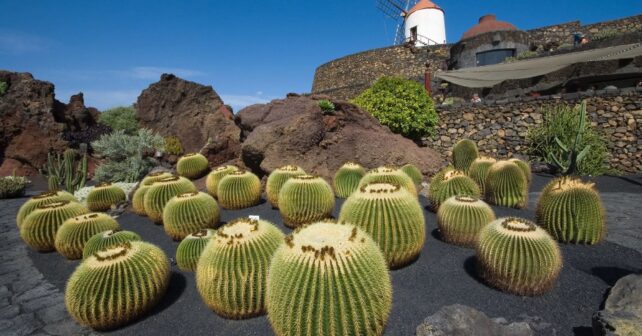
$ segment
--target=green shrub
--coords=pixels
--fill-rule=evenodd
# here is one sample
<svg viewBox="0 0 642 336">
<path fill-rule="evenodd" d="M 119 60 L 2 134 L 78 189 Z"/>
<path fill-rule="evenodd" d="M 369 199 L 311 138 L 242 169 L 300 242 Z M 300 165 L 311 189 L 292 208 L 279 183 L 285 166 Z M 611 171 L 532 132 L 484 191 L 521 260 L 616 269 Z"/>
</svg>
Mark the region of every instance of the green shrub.
<svg viewBox="0 0 642 336">
<path fill-rule="evenodd" d="M 616 29 L 610 28 L 599 31 L 592 36 L 593 40 L 597 41 L 602 40 L 609 39 L 617 36 L 620 35 L 619 31 Z"/>
<path fill-rule="evenodd" d="M 561 157 L 563 153 L 555 138 L 557 137 L 562 143 L 567 144 L 574 143 L 579 128 L 581 115 L 579 106 L 573 107 L 563 104 L 544 110 L 543 123 L 529 128 L 527 136 L 527 153 L 543 162 L 554 164 L 550 158 L 551 153 L 554 157 Z M 606 163 L 608 152 L 605 142 L 601 135 L 591 126 L 587 119 L 586 124 L 576 148 L 583 148 L 590 146 L 588 153 L 583 158 L 578 166 L 578 172 L 582 175 L 601 175 L 610 170 Z"/>
<path fill-rule="evenodd" d="M 335 105 L 331 102 L 328 100 L 327 100 L 323 99 L 325 100 L 320 100 L 318 103 L 319 107 L 321 108 L 323 112 L 330 112 L 335 110 Z"/>
<path fill-rule="evenodd" d="M 177 137 L 173 136 L 168 136 L 170 137 L 165 137 L 164 142 L 165 140 L 165 153 L 173 155 L 180 155 L 183 153 L 183 149 L 181 141 Z"/>
<path fill-rule="evenodd" d="M 135 182 L 139 180 L 149 172 L 158 162 L 153 158 L 155 151 L 162 151 L 164 146 L 164 139 L 159 135 L 147 129 L 139 129 L 137 135 L 127 135 L 123 129 L 104 136 L 91 144 L 97 153 L 106 159 L 104 163 L 97 167 L 95 172 L 94 179 L 100 182 Z"/>
<path fill-rule="evenodd" d="M 0 199 L 19 197 L 24 196 L 26 186 L 31 182 L 26 178 L 22 176 L 8 176 L 0 178 Z"/>
<path fill-rule="evenodd" d="M 8 84 L 6 82 L 2 81 L 0 81 L 0 96 L 4 95 L 8 88 Z"/>
<path fill-rule="evenodd" d="M 513 57 L 507 57 L 505 60 L 506 63 L 516 62 L 517 61 L 536 57 L 539 55 L 538 52 L 534 51 L 527 50 L 520 53 Z"/>
<path fill-rule="evenodd" d="M 111 127 L 113 131 L 123 130 L 127 134 L 133 135 L 137 132 L 139 128 L 138 123 L 136 116 L 136 111 L 133 106 L 126 107 L 121 106 L 115 107 L 102 112 L 99 117 L 99 122 L 106 125 Z"/>
<path fill-rule="evenodd" d="M 401 134 L 409 138 L 417 140 L 425 136 L 430 136 L 434 135 L 438 119 L 432 99 L 428 95 L 422 85 L 416 82 L 400 78 L 384 76 L 380 78 L 369 88 L 351 101 L 372 114 L 381 124 L 390 128 L 393 132 Z"/>
</svg>

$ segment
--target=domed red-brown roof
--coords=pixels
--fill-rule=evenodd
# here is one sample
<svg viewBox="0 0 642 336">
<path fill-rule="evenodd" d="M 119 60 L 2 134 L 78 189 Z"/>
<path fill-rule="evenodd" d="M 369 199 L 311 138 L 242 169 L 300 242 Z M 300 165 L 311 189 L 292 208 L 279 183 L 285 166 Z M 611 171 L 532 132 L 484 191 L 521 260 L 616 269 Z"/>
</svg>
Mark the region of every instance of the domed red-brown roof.
<svg viewBox="0 0 642 336">
<path fill-rule="evenodd" d="M 491 14 L 482 16 L 479 20 L 479 23 L 472 27 L 463 34 L 461 39 L 464 40 L 484 33 L 491 32 L 495 31 L 518 30 L 517 27 L 510 23 L 496 20 L 496 16 Z"/>
<path fill-rule="evenodd" d="M 406 16 L 407 16 L 419 10 L 424 9 L 435 9 L 439 10 L 443 12 L 443 9 L 442 9 L 437 5 L 431 1 L 427 0 L 421 0 L 415 4 L 407 13 Z"/>
</svg>

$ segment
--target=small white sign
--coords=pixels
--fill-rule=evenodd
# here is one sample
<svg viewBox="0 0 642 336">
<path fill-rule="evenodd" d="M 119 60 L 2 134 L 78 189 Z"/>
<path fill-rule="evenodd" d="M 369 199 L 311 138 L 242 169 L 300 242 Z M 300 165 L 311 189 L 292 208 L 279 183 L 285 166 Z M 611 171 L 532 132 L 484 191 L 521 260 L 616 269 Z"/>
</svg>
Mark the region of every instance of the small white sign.
<svg viewBox="0 0 642 336">
<path fill-rule="evenodd" d="M 256 215 L 250 215 L 248 216 L 250 220 L 256 220 L 256 221 L 260 220 L 260 216 Z"/>
</svg>

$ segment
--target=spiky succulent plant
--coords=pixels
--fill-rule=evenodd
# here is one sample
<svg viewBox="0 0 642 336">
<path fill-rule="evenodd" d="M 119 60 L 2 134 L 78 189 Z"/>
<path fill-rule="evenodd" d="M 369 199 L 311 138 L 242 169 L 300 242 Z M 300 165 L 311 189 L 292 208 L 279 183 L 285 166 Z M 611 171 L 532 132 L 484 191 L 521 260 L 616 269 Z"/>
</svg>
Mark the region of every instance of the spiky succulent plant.
<svg viewBox="0 0 642 336">
<path fill-rule="evenodd" d="M 485 199 L 491 204 L 508 207 L 519 208 L 524 208 L 528 202 L 528 183 L 521 168 L 516 164 L 509 161 L 501 160 L 493 164 L 489 170 L 486 180 L 485 191 Z"/>
<path fill-rule="evenodd" d="M 467 196 L 453 196 L 444 201 L 438 209 L 437 216 L 438 226 L 442 237 L 446 242 L 457 245 L 467 247 L 474 247 L 476 243 L 480 230 L 486 225 L 495 220 L 495 214 L 490 206 L 478 198 Z"/>
<path fill-rule="evenodd" d="M 366 173 L 365 169 L 360 165 L 356 163 L 350 162 L 346 162 L 338 169 L 334 176 L 333 181 L 334 190 L 337 197 L 342 198 L 346 198 L 358 188 L 359 182 Z"/>
<path fill-rule="evenodd" d="M 528 162 L 521 160 L 517 158 L 512 158 L 507 161 L 509 161 L 515 163 L 522 171 L 525 177 L 526 177 L 527 183 L 530 183 L 532 179 L 532 174 L 530 165 Z"/>
<path fill-rule="evenodd" d="M 490 157 L 482 156 L 474 160 L 470 166 L 468 172 L 468 176 L 472 178 L 476 182 L 480 188 L 481 193 L 483 196 L 485 192 L 486 178 L 491 167 L 496 161 L 496 159 Z"/>
<path fill-rule="evenodd" d="M 248 171 L 243 171 L 239 170 L 230 173 L 223 177 L 218 184 L 217 193 L 219 204 L 226 209 L 240 209 L 250 207 L 259 203 L 261 198 L 261 184 L 259 178 L 254 174 Z"/>
<path fill-rule="evenodd" d="M 199 153 L 189 153 L 182 156 L 178 161 L 176 166 L 177 174 L 181 176 L 185 177 L 189 179 L 194 179 L 199 178 L 203 176 L 207 173 L 209 166 L 209 162 L 207 158 L 203 155 Z"/>
<path fill-rule="evenodd" d="M 409 163 L 401 167 L 400 170 L 402 171 L 411 178 L 416 185 L 420 185 L 423 180 L 423 175 L 420 169 L 414 165 Z"/>
<path fill-rule="evenodd" d="M 279 210 L 286 226 L 293 228 L 305 223 L 308 223 L 330 217 L 334 208 L 335 198 L 331 187 L 323 178 L 312 175 L 299 175 L 291 178 L 284 184 L 279 195 Z"/>
<path fill-rule="evenodd" d="M 220 212 L 217 204 L 213 197 L 206 193 L 200 192 L 186 192 L 178 195 L 169 200 L 165 206 L 163 212 L 163 225 L 166 233 L 174 240 L 179 241 L 191 233 L 203 229 L 214 228 L 217 226 L 220 216 Z"/>
<path fill-rule="evenodd" d="M 121 243 L 98 251 L 86 259 L 78 266 L 69 279 L 65 292 L 65 302 L 67 310 L 72 317 L 81 324 L 86 325 L 98 330 L 112 329 L 129 323 L 137 319 L 153 308 L 163 297 L 168 287 L 170 278 L 170 263 L 164 252 L 159 248 L 151 244 L 139 241 Z"/>
<path fill-rule="evenodd" d="M 86 202 L 87 202 L 87 207 L 92 211 L 105 211 L 111 209 L 112 206 L 120 203 L 126 201 L 126 195 L 124 191 L 116 185 L 112 185 L 111 183 L 104 182 L 99 184 L 89 192 Z"/>
<path fill-rule="evenodd" d="M 82 259 L 83 251 L 85 245 L 90 238 L 99 233 L 109 230 L 115 230 L 119 229 L 119 225 L 117 221 L 107 214 L 101 213 L 90 213 L 67 219 L 58 230 L 55 237 L 55 248 L 59 253 L 68 259 Z"/>
<path fill-rule="evenodd" d="M 49 191 L 47 192 L 43 192 L 31 198 L 22 205 L 19 210 L 16 219 L 17 226 L 20 228 L 26 216 L 36 209 L 38 206 L 59 201 L 72 201 L 76 202 L 77 200 L 73 195 L 65 191 Z"/>
<path fill-rule="evenodd" d="M 176 262 L 180 269 L 184 271 L 195 271 L 197 266 L 198 261 L 205 247 L 214 235 L 217 230 L 209 229 L 203 229 L 190 234 L 185 237 L 178 246 L 176 252 Z"/>
<path fill-rule="evenodd" d="M 462 139 L 455 144 L 452 151 L 452 160 L 454 168 L 462 171 L 467 172 L 470 166 L 475 159 L 479 156 L 478 149 L 476 143 L 471 140 L 467 139 Z"/>
<path fill-rule="evenodd" d="M 175 176 L 170 176 L 154 182 L 146 192 L 144 198 L 144 208 L 148 217 L 156 223 L 162 223 L 163 215 L 163 210 L 167 202 L 173 197 L 182 193 L 197 191 L 195 186 L 190 180 L 183 177 Z"/>
<path fill-rule="evenodd" d="M 576 178 L 568 177 L 562 177 L 553 180 L 545 187 L 537 203 L 537 208 L 536 212 L 537 224 L 546 229 L 556 240 L 563 242 L 585 244 L 594 244 L 600 242 L 606 234 L 606 228 L 604 210 L 599 194 L 594 188 L 594 183 L 586 183 Z"/>
<path fill-rule="evenodd" d="M 208 193 L 217 199 L 217 191 L 218 185 L 221 179 L 225 176 L 232 172 L 240 170 L 239 168 L 233 165 L 226 165 L 224 166 L 220 166 L 211 171 L 208 175 L 206 179 L 206 188 Z"/>
<path fill-rule="evenodd" d="M 98 233 L 92 236 L 85 244 L 82 255 L 83 259 L 86 259 L 98 251 L 109 247 L 115 245 L 130 241 L 141 241 L 141 237 L 137 233 L 130 231 L 124 231 L 117 229 L 109 230 Z"/>
<path fill-rule="evenodd" d="M 359 184 L 359 188 L 365 185 L 370 183 L 377 182 L 397 184 L 406 189 L 413 194 L 417 196 L 417 189 L 412 179 L 405 173 L 399 169 L 393 167 L 383 166 L 371 170 L 366 174 L 364 175 Z"/>
<path fill-rule="evenodd" d="M 509 293 L 532 296 L 542 294 L 553 287 L 561 269 L 562 263 L 561 255 L 558 245 L 546 231 L 527 219 L 509 217 L 497 219 L 484 227 L 480 232 L 476 249 L 478 268 L 483 278 L 493 286 Z"/>
<path fill-rule="evenodd" d="M 290 177 L 300 175 L 304 175 L 305 171 L 301 168 L 297 166 L 293 165 L 288 165 L 275 169 L 269 176 L 266 183 L 266 190 L 267 198 L 270 203 L 274 208 L 278 208 L 278 195 L 283 185 Z"/>
<path fill-rule="evenodd" d="M 340 211 L 339 220 L 356 225 L 369 234 L 380 247 L 390 268 L 398 268 L 404 266 L 418 257 L 425 241 L 425 222 L 422 208 L 417 198 L 400 185 L 385 183 L 371 183 L 360 188 L 347 198 Z"/>
<path fill-rule="evenodd" d="M 146 193 L 150 187 L 150 185 L 145 185 L 141 182 L 136 190 L 133 195 L 132 200 L 132 208 L 133 212 L 137 214 L 142 216 L 146 216 L 146 212 L 144 208 L 144 198 Z"/>
<path fill-rule="evenodd" d="M 149 186 L 155 182 L 168 177 L 172 177 L 174 175 L 173 174 L 167 171 L 159 171 L 151 173 L 150 173 L 144 177 L 140 184 L 142 185 Z"/>
<path fill-rule="evenodd" d="M 280 336 L 295 335 L 382 335 L 391 307 L 392 296 L 391 283 L 385 259 L 378 246 L 367 233 L 353 225 L 319 222 L 304 226 L 294 231 L 277 250 L 272 260 L 268 274 L 266 300 L 268 318 L 275 333 Z"/>
<path fill-rule="evenodd" d="M 433 177 L 429 190 L 428 198 L 430 202 L 430 206 L 433 211 L 436 212 L 443 201 L 453 196 L 465 196 L 480 197 L 481 193 L 478 185 L 470 177 L 466 176 L 464 172 L 460 170 L 454 170 L 449 167 L 447 167 Z"/>
<path fill-rule="evenodd" d="M 90 211 L 79 203 L 71 201 L 58 201 L 40 205 L 25 218 L 20 228 L 20 234 L 25 243 L 34 249 L 42 252 L 53 251 L 55 248 L 55 238 L 58 230 L 65 220 L 74 217 L 88 213 Z"/>
<path fill-rule="evenodd" d="M 275 225 L 263 220 L 255 220 L 247 218 L 239 218 L 219 228 L 203 251 L 197 265 L 196 274 L 196 282 L 198 291 L 206 304 L 218 314 L 227 318 L 242 319 L 263 314 L 265 310 L 264 299 L 267 273 L 271 258 L 278 247 L 284 240 L 284 235 Z"/>
</svg>

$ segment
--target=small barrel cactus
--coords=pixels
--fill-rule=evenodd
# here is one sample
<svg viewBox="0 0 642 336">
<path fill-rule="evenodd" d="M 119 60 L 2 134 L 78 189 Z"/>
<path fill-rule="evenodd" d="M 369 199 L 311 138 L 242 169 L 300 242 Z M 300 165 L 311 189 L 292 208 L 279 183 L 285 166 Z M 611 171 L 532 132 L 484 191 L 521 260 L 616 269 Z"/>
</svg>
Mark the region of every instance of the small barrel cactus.
<svg viewBox="0 0 642 336">
<path fill-rule="evenodd" d="M 133 195 L 132 200 L 132 208 L 133 212 L 137 214 L 142 216 L 146 216 L 146 212 L 144 208 L 144 198 L 146 193 L 150 187 L 150 185 L 145 185 L 141 182 L 136 190 Z"/>
<path fill-rule="evenodd" d="M 341 166 L 335 174 L 333 180 L 333 184 L 335 192 L 337 197 L 342 198 L 346 198 L 358 188 L 359 183 L 361 179 L 366 173 L 365 169 L 360 165 L 356 163 L 351 162 L 347 162 Z"/>
<path fill-rule="evenodd" d="M 222 178 L 218 185 L 217 192 L 218 199 L 221 206 L 226 209 L 241 209 L 257 205 L 261 199 L 261 183 L 258 177 L 254 174 L 248 171 L 243 171 L 239 170 L 230 173 Z"/>
<path fill-rule="evenodd" d="M 120 203 L 126 201 L 126 195 L 124 191 L 117 186 L 110 183 L 100 183 L 94 188 L 90 191 L 87 197 L 87 207 L 92 211 L 105 211 L 110 210 L 112 206 Z"/>
<path fill-rule="evenodd" d="M 468 176 L 472 178 L 476 182 L 480 188 L 480 191 L 482 195 L 485 193 L 486 178 L 491 167 L 496 161 L 495 159 L 490 157 L 483 156 L 474 160 L 470 166 L 468 172 Z"/>
<path fill-rule="evenodd" d="M 502 160 L 493 164 L 489 170 L 486 180 L 485 189 L 485 199 L 491 204 L 508 207 L 519 208 L 524 208 L 528 202 L 528 183 L 521 168 L 514 163 L 509 161 Z"/>
<path fill-rule="evenodd" d="M 93 254 L 98 251 L 109 247 L 115 245 L 130 241 L 140 241 L 142 240 L 140 236 L 134 232 L 130 231 L 124 231 L 116 229 L 114 230 L 109 230 L 98 233 L 91 237 L 86 243 L 84 247 L 82 255 L 83 259 L 86 259 Z"/>
<path fill-rule="evenodd" d="M 340 211 L 339 220 L 358 226 L 370 235 L 379 245 L 390 268 L 400 268 L 417 258 L 425 242 L 425 222 L 422 208 L 417 198 L 405 189 L 397 185 L 386 183 L 371 183 L 360 188 L 346 200 Z"/>
<path fill-rule="evenodd" d="M 214 235 L 217 230 L 209 229 L 203 229 L 190 234 L 185 237 L 178 246 L 176 252 L 176 260 L 177 264 L 182 271 L 195 271 L 197 266 L 198 261 L 205 247 Z"/>
<path fill-rule="evenodd" d="M 413 194 L 417 196 L 417 189 L 413 181 L 407 174 L 400 170 L 392 167 L 383 166 L 371 170 L 361 179 L 359 184 L 359 188 L 371 183 L 376 182 L 397 184 L 406 189 Z"/>
<path fill-rule="evenodd" d="M 525 176 L 528 183 L 530 184 L 530 183 L 532 179 L 532 175 L 531 168 L 529 163 L 524 161 L 517 158 L 512 158 L 507 161 L 515 163 L 521 169 Z"/>
<path fill-rule="evenodd" d="M 279 195 L 279 210 L 286 226 L 293 228 L 305 223 L 308 223 L 330 217 L 334 208 L 335 202 L 335 198 L 331 187 L 323 178 L 311 175 L 300 175 L 291 178 L 284 184 Z"/>
<path fill-rule="evenodd" d="M 495 220 L 495 214 L 490 206 L 478 198 L 467 196 L 453 196 L 444 201 L 439 208 L 437 214 L 438 227 L 442 237 L 446 242 L 457 245 L 467 247 L 474 247 L 476 243 L 480 230 L 486 225 Z"/>
<path fill-rule="evenodd" d="M 121 243 L 98 251 L 86 259 L 78 266 L 69 279 L 65 292 L 65 302 L 67 310 L 72 317 L 81 324 L 100 330 L 112 329 L 124 325 L 137 319 L 153 308 L 163 297 L 168 287 L 170 278 L 170 263 L 164 252 L 159 248 L 151 244 L 139 241 Z"/>
<path fill-rule="evenodd" d="M 180 176 L 185 177 L 189 179 L 194 179 L 199 178 L 203 176 L 207 173 L 209 166 L 209 162 L 207 158 L 203 155 L 199 153 L 190 153 L 182 156 L 178 161 L 176 165 L 177 174 Z"/>
<path fill-rule="evenodd" d="M 44 252 L 53 251 L 55 248 L 55 240 L 56 234 L 63 222 L 70 218 L 85 214 L 90 211 L 79 203 L 71 201 L 57 201 L 48 204 L 40 205 L 25 218 L 20 228 L 20 234 L 22 238 L 29 246 L 38 251 Z"/>
<path fill-rule="evenodd" d="M 509 217 L 497 219 L 484 227 L 480 232 L 476 249 L 478 268 L 483 278 L 494 287 L 513 294 L 530 296 L 543 294 L 552 288 L 560 272 L 562 264 L 561 254 L 557 243 L 546 231 L 527 219 Z"/>
<path fill-rule="evenodd" d="M 569 177 L 561 177 L 550 182 L 544 189 L 538 201 L 536 213 L 537 224 L 546 229 L 556 240 L 563 242 L 585 244 L 595 244 L 601 241 L 606 232 L 604 209 L 599 195 L 592 183 L 585 183 L 578 179 Z"/>
<path fill-rule="evenodd" d="M 274 208 L 278 208 L 278 195 L 283 185 L 290 177 L 300 175 L 304 175 L 305 171 L 301 168 L 297 166 L 293 165 L 288 165 L 275 169 L 269 176 L 266 183 L 266 190 L 267 198 L 270 203 Z"/>
<path fill-rule="evenodd" d="M 432 210 L 436 212 L 439 208 L 442 202 L 453 196 L 470 196 L 478 198 L 481 194 L 479 187 L 470 177 L 466 176 L 464 172 L 460 170 L 454 170 L 448 167 L 447 167 L 434 178 L 429 189 L 429 193 L 428 197 Z"/>
<path fill-rule="evenodd" d="M 153 183 L 168 177 L 172 177 L 173 175 L 172 173 L 165 171 L 157 171 L 159 172 L 150 173 L 144 177 L 140 184 L 145 186 L 149 186 L 153 184 Z"/>
<path fill-rule="evenodd" d="M 101 213 L 91 213 L 67 219 L 58 230 L 55 239 L 55 248 L 59 253 L 68 259 L 81 259 L 85 245 L 90 238 L 99 233 L 109 230 L 115 230 L 119 229 L 119 225 L 117 221 L 107 214 Z"/>
<path fill-rule="evenodd" d="M 241 218 L 230 222 L 218 229 L 211 241 L 204 249 L 198 262 L 196 270 L 196 283 L 198 291 L 206 304 L 218 314 L 224 317 L 234 319 L 243 319 L 263 314 L 265 310 L 264 299 L 267 273 L 271 258 L 276 250 L 284 242 L 284 235 L 275 225 L 263 220 L 255 220 L 247 218 Z"/>
<path fill-rule="evenodd" d="M 38 206 L 59 201 L 70 201 L 77 202 L 77 199 L 71 194 L 65 191 L 52 191 L 50 192 L 43 192 L 31 198 L 22 205 L 19 210 L 16 219 L 17 226 L 20 228 L 26 216 L 36 209 Z"/>
<path fill-rule="evenodd" d="M 186 236 L 201 229 L 215 228 L 220 218 L 220 212 L 217 204 L 213 197 L 206 193 L 200 192 L 186 192 L 178 195 L 169 200 L 165 206 L 163 212 L 163 225 L 166 233 L 173 239 L 177 241 L 181 240 Z"/>
<path fill-rule="evenodd" d="M 384 256 L 377 245 L 367 233 L 353 225 L 320 222 L 307 225 L 294 231 L 277 250 L 271 262 L 268 275 L 266 301 L 268 317 L 275 334 L 280 336 L 299 335 L 325 335 L 329 336 L 350 335 L 382 335 L 391 309 L 392 295 L 391 282 Z"/>
<path fill-rule="evenodd" d="M 473 161 L 479 156 L 478 149 L 476 143 L 471 140 L 467 139 L 462 139 L 455 144 L 452 151 L 452 160 L 454 168 L 461 171 L 468 172 L 468 170 Z"/>
<path fill-rule="evenodd" d="M 144 208 L 150 219 L 156 223 L 162 223 L 163 215 L 163 210 L 167 202 L 173 197 L 182 193 L 197 191 L 195 186 L 190 180 L 183 177 L 175 176 L 167 177 L 153 183 L 146 192 L 144 198 Z"/>
<path fill-rule="evenodd" d="M 412 164 L 408 163 L 401 167 L 400 170 L 402 171 L 411 178 L 416 185 L 420 185 L 423 180 L 423 175 L 421 171 L 419 168 Z"/>
<path fill-rule="evenodd" d="M 206 179 L 206 188 L 208 193 L 217 199 L 217 191 L 218 185 L 221 179 L 225 176 L 232 172 L 238 171 L 239 169 L 238 167 L 231 165 L 227 165 L 223 166 L 220 166 L 213 170 L 209 173 Z"/>
</svg>

